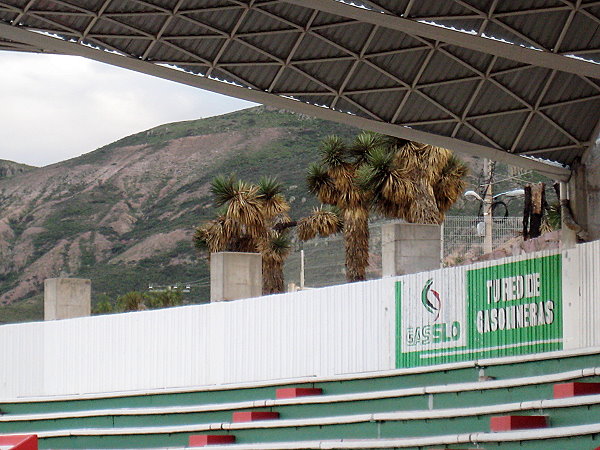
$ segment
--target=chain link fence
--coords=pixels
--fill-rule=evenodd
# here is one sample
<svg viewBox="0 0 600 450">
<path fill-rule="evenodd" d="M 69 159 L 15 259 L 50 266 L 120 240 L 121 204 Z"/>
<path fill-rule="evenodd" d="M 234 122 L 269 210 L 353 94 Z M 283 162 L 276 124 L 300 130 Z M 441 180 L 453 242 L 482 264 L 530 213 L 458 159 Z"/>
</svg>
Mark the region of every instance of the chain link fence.
<svg viewBox="0 0 600 450">
<path fill-rule="evenodd" d="M 300 286 L 301 270 L 301 252 L 304 251 L 304 283 L 306 287 L 321 287 L 345 283 L 345 255 L 343 234 L 324 238 L 317 238 L 304 243 L 296 243 L 293 251 L 286 262 L 285 271 L 286 282 Z M 475 216 L 447 216 L 443 228 L 442 254 L 440 255 L 443 265 L 455 265 L 472 258 L 483 254 L 484 237 L 483 218 Z M 522 217 L 507 217 L 493 220 L 493 244 L 494 248 L 520 236 L 522 228 Z M 370 263 L 367 272 L 367 279 L 376 279 L 381 277 L 381 225 L 394 221 L 377 221 L 370 224 Z"/>
</svg>

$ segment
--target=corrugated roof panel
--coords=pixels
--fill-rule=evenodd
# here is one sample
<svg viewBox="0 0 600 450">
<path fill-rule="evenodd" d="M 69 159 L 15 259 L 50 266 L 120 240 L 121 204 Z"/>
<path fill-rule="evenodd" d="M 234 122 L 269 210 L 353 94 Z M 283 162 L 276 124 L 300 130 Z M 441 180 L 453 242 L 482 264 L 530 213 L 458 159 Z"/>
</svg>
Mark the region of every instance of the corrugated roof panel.
<svg viewBox="0 0 600 450">
<path fill-rule="evenodd" d="M 290 33 L 278 34 L 276 38 L 270 35 L 243 36 L 239 39 L 269 53 L 277 58 L 284 61 L 288 56 L 300 36 L 300 32 L 295 31 Z"/>
<path fill-rule="evenodd" d="M 548 122 L 542 118 L 537 114 L 535 114 L 529 123 L 522 137 L 517 146 L 518 152 L 532 151 L 546 148 L 570 145 L 574 144 L 570 138 L 553 126 L 548 126 Z"/>
<path fill-rule="evenodd" d="M 591 48 L 596 49 L 600 47 L 600 26 L 598 22 L 593 20 L 588 16 L 583 14 L 577 14 L 574 18 L 568 32 L 565 36 L 562 44 L 560 48 L 561 52 L 579 51 Z M 591 8 L 587 11 L 596 17 L 600 17 L 600 7 Z M 596 50 L 594 60 L 600 62 L 600 56 Z"/>
<path fill-rule="evenodd" d="M 525 35 L 533 41 L 540 44 L 542 48 L 550 49 L 554 49 L 556 43 L 557 43 L 562 31 L 563 25 L 566 21 L 569 15 L 569 11 L 560 10 L 555 12 L 545 12 L 543 22 L 540 22 L 539 17 L 533 14 L 525 14 L 496 18 L 497 21 L 505 24 L 519 32 Z"/>
<path fill-rule="evenodd" d="M 340 45 L 354 53 L 359 54 L 364 49 L 367 39 L 375 27 L 373 25 L 357 23 L 349 25 L 340 26 L 319 30 L 318 34 L 339 45 Z"/>
<path fill-rule="evenodd" d="M 200 36 L 217 36 L 226 37 L 221 33 L 215 31 L 192 20 L 188 20 L 187 16 L 174 16 L 165 30 L 163 34 L 164 38 L 175 36 L 191 37 Z"/>
<path fill-rule="evenodd" d="M 115 13 L 138 12 L 161 12 L 165 9 L 160 7 L 155 6 L 148 2 L 140 2 L 133 0 L 121 0 L 123 1 L 113 2 L 115 1 L 109 3 L 106 9 L 106 13 Z M 100 2 L 95 6 L 94 11 L 98 11 L 101 6 L 102 2 Z"/>
<path fill-rule="evenodd" d="M 420 88 L 421 91 L 439 103 L 447 107 L 460 116 L 465 110 L 480 82 L 479 80 L 474 80 L 457 83 L 453 83 L 449 85 L 442 85 Z"/>
<path fill-rule="evenodd" d="M 471 116 L 486 114 L 502 111 L 521 109 L 525 105 L 507 92 L 491 82 L 488 81 L 483 84 L 477 96 L 474 101 L 469 114 Z"/>
<path fill-rule="evenodd" d="M 563 125 L 563 127 L 580 141 L 586 141 L 590 139 L 590 130 L 593 129 L 600 120 L 600 99 L 596 98 L 587 102 L 571 104 L 553 108 L 544 109 L 543 112 L 558 123 Z"/>
<path fill-rule="evenodd" d="M 488 140 L 484 139 L 481 135 L 477 133 L 471 128 L 466 125 L 461 125 L 458 129 L 455 135 L 456 138 L 464 141 L 482 145 L 490 147 L 491 146 L 493 147 Z"/>
<path fill-rule="evenodd" d="M 457 2 L 451 1 L 417 1 L 412 3 L 412 7 L 409 13 L 409 17 L 414 18 L 431 17 L 457 15 L 465 15 L 472 14 L 472 11 L 468 8 Z M 398 13 L 404 13 L 406 8 L 399 8 L 398 6 L 394 6 L 392 2 L 386 4 L 394 11 Z M 382 2 L 374 2 L 379 4 Z"/>
<path fill-rule="evenodd" d="M 218 62 L 251 62 L 268 62 L 277 60 L 265 52 L 261 51 L 262 49 L 258 46 L 250 46 L 245 43 L 245 39 L 236 40 L 223 41 L 226 45 Z"/>
<path fill-rule="evenodd" d="M 243 80 L 245 80 L 263 90 L 267 89 L 280 68 L 271 66 L 263 67 L 259 70 L 252 66 L 239 66 L 237 67 L 233 66 L 231 67 L 223 67 L 228 71 L 236 75 Z"/>
<path fill-rule="evenodd" d="M 468 77 L 476 75 L 475 72 L 442 52 L 436 50 L 431 58 L 419 80 L 419 84 L 450 80 Z"/>
<path fill-rule="evenodd" d="M 451 121 L 450 123 L 441 123 L 424 125 L 414 126 L 415 129 L 439 135 L 446 136 L 451 135 L 457 124 Z"/>
<path fill-rule="evenodd" d="M 310 9 L 284 3 L 278 2 L 259 6 L 260 8 L 269 12 L 285 21 L 288 21 L 299 26 L 304 27 L 308 22 L 313 14 L 314 11 Z M 342 19 L 338 16 L 333 16 L 328 14 L 318 13 L 315 21 L 313 22 L 315 25 L 321 22 L 334 22 L 347 19 Z"/>
<path fill-rule="evenodd" d="M 166 41 L 190 53 L 197 55 L 201 58 L 208 61 L 213 61 L 225 43 L 225 39 L 215 37 L 208 39 L 198 39 L 194 40 L 188 39 L 170 39 Z M 152 53 L 149 55 L 154 59 L 161 60 L 161 51 L 164 47 L 159 47 L 155 46 Z M 227 61 L 221 58 L 221 62 L 225 63 Z"/>
<path fill-rule="evenodd" d="M 475 127 L 488 135 L 504 149 L 510 149 L 514 140 L 520 131 L 529 113 L 525 112 L 520 113 L 501 115 L 501 121 L 496 117 L 489 118 L 473 119 L 469 121 Z"/>
<path fill-rule="evenodd" d="M 544 68 L 530 66 L 530 67 L 522 70 L 496 76 L 493 78 L 518 96 L 524 99 L 527 103 L 532 104 L 536 102 L 543 90 L 545 81 L 548 80 L 552 70 Z"/>
<path fill-rule="evenodd" d="M 589 84 L 576 75 L 557 72 L 553 79 L 541 105 L 546 105 L 554 103 L 587 97 L 600 94 L 600 89 L 594 85 Z"/>
<path fill-rule="evenodd" d="M 132 55 L 141 56 L 149 45 L 150 41 L 148 40 L 127 39 L 105 38 L 99 39 L 93 39 L 93 45 L 99 45 L 103 46 L 108 49 L 118 49 L 123 52 Z"/>
<path fill-rule="evenodd" d="M 403 124 L 408 124 L 414 122 L 418 122 L 441 119 L 452 119 L 452 116 L 445 111 L 440 107 L 433 104 L 417 92 L 411 92 L 403 107 L 399 116 L 397 122 Z"/>
<path fill-rule="evenodd" d="M 555 152 L 550 150 L 564 145 L 578 147 L 577 141 L 591 140 L 599 115 L 600 80 L 591 80 L 558 71 L 532 66 L 444 42 L 434 43 L 430 40 L 339 16 L 281 2 L 258 0 L 249 7 L 249 0 L 184 0 L 176 12 L 172 0 L 126 0 L 110 2 L 105 14 L 88 29 L 104 0 L 36 0 L 32 12 L 23 15 L 23 22 L 28 26 L 76 39 L 80 39 L 139 58 L 178 65 L 195 73 L 210 74 L 212 78 L 295 97 L 316 105 L 325 106 L 369 118 L 412 125 L 417 128 L 491 147 L 511 148 L 517 138 L 517 150 L 542 150 L 541 154 L 565 162 L 581 151 Z M 372 0 L 399 16 L 407 12 L 409 18 L 418 17 L 463 29 L 485 27 L 485 35 L 528 45 L 552 46 L 564 35 L 560 49 L 600 58 L 599 22 L 592 16 L 600 14 L 600 5 L 587 7 L 586 2 L 573 14 L 563 0 L 513 0 L 502 2 L 487 0 L 419 0 Z M 521 135 L 520 131 L 530 109 L 539 104 L 549 119 L 535 117 Z M 0 20 L 14 20 L 15 13 L 0 9 Z M 27 0 L 11 0 L 10 4 L 24 8 Z M 470 122 L 455 129 L 463 114 Z M 568 29 L 562 30 L 570 17 L 575 17 Z M 54 13 L 64 11 L 70 14 L 44 14 L 44 10 Z"/>
<path fill-rule="evenodd" d="M 444 45 L 443 49 L 452 55 L 468 64 L 482 73 L 486 73 L 494 57 L 486 53 L 469 50 L 453 45 Z M 494 67 L 501 67 L 498 64 L 498 58 L 495 59 Z"/>
<path fill-rule="evenodd" d="M 388 76 L 384 75 L 382 72 L 363 62 L 359 62 L 350 80 L 347 85 L 345 90 L 353 90 L 376 89 L 395 87 L 400 86 L 397 82 Z"/>
<path fill-rule="evenodd" d="M 368 109 L 374 112 L 377 116 L 386 121 L 391 121 L 403 99 L 406 94 L 404 91 L 396 91 L 392 92 L 386 92 L 356 95 L 348 94 L 347 97 L 366 107 Z"/>
<path fill-rule="evenodd" d="M 298 92 L 302 93 L 309 92 L 330 92 L 326 88 L 304 76 L 300 75 L 297 71 L 287 66 L 283 71 L 283 72 L 278 82 L 275 86 L 274 92 L 281 93 L 291 93 Z"/>
<path fill-rule="evenodd" d="M 374 37 L 371 42 L 371 44 L 368 49 L 369 54 L 410 48 L 421 47 L 429 42 L 428 40 L 416 38 L 404 33 L 399 33 L 393 30 L 379 27 Z"/>
<path fill-rule="evenodd" d="M 325 58 L 332 58 L 336 57 L 349 56 L 349 53 L 337 47 L 318 37 L 318 32 L 313 34 L 306 34 L 303 38 L 300 46 L 298 46 L 294 54 L 294 60 L 307 60 Z"/>
<path fill-rule="evenodd" d="M 422 50 L 420 51 L 414 51 L 407 53 L 395 54 L 371 58 L 372 61 L 379 66 L 406 83 L 411 84 L 416 77 L 424 61 L 425 61 L 430 50 Z"/>
<path fill-rule="evenodd" d="M 303 72 L 311 76 L 317 80 L 328 85 L 336 91 L 338 91 L 341 87 L 345 77 L 354 62 L 350 61 L 342 61 L 340 62 L 303 63 L 298 63 L 293 66 L 296 67 Z"/>
<path fill-rule="evenodd" d="M 201 24 L 209 25 L 214 28 L 228 34 L 233 30 L 243 13 L 243 9 L 236 9 L 225 12 L 208 10 L 208 12 L 203 12 L 200 10 L 197 12 L 186 13 L 185 15 L 190 18 L 193 19 Z"/>
</svg>

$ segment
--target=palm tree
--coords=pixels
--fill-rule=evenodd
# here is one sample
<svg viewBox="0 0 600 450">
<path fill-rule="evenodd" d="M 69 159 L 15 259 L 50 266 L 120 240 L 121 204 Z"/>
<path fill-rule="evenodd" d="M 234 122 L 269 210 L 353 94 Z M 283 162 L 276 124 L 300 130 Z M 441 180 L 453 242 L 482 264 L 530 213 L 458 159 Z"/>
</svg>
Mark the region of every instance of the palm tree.
<svg viewBox="0 0 600 450">
<path fill-rule="evenodd" d="M 386 136 L 383 145 L 372 148 L 367 154 L 366 161 L 357 171 L 356 183 L 362 190 L 370 192 L 373 196 L 373 205 L 376 211 L 387 217 L 403 219 L 410 223 L 438 224 L 443 222 L 445 214 L 460 196 L 465 186 L 465 178 L 469 169 L 447 149 L 398 139 Z"/>
<path fill-rule="evenodd" d="M 331 136 L 325 139 L 320 147 L 321 163 L 310 165 L 307 179 L 309 191 L 317 196 L 321 202 L 333 206 L 339 210 L 342 216 L 345 247 L 345 255 L 346 277 L 349 282 L 365 280 L 369 256 L 369 229 L 368 222 L 372 196 L 369 191 L 363 190 L 355 183 L 356 171 L 366 160 L 368 153 L 368 145 L 376 145 L 380 140 L 379 135 L 370 135 L 357 138 L 353 146 L 349 146 L 340 138 L 336 136 Z"/>
<path fill-rule="evenodd" d="M 276 230 L 277 224 L 289 221 L 288 212 L 290 208 L 282 193 L 283 185 L 273 178 L 264 177 L 255 185 L 237 179 L 233 176 L 220 176 L 215 178 L 211 184 L 211 192 L 215 199 L 216 206 L 220 208 L 217 218 L 197 228 L 194 239 L 197 249 L 208 250 L 209 254 L 214 252 L 227 251 L 261 253 L 263 264 L 263 294 L 284 292 L 283 264 L 290 252 L 291 244 L 286 230 Z"/>
<path fill-rule="evenodd" d="M 318 197 L 321 202 L 338 208 L 342 214 L 346 254 L 346 277 L 349 282 L 365 280 L 369 254 L 369 231 L 368 224 L 369 214 L 372 209 L 387 217 L 400 218 L 412 223 L 441 223 L 445 213 L 458 198 L 464 188 L 464 178 L 467 172 L 467 167 L 448 150 L 369 132 L 363 132 L 357 136 L 352 144 L 348 146 L 340 137 L 332 136 L 325 139 L 320 148 L 321 161 L 309 167 L 307 179 L 309 190 Z M 305 235 L 314 237 L 314 232 Z"/>
</svg>

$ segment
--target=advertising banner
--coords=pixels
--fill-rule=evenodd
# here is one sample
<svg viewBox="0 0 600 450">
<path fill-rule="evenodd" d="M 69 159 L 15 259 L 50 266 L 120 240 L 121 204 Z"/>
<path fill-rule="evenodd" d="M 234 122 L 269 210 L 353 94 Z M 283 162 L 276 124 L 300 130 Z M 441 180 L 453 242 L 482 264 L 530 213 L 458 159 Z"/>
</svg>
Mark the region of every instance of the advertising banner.
<svg viewBox="0 0 600 450">
<path fill-rule="evenodd" d="M 395 290 L 396 302 L 396 364 L 398 368 L 453 362 L 491 357 L 517 355 L 562 349 L 562 298 L 561 255 L 543 257 L 487 266 L 469 270 L 460 267 L 442 271 L 422 273 L 396 282 Z"/>
</svg>

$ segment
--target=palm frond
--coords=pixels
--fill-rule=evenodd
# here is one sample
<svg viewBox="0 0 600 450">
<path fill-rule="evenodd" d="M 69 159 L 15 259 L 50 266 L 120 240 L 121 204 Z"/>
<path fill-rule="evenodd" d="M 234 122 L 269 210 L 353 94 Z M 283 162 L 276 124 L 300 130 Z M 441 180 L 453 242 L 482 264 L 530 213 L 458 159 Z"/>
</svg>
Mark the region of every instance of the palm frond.
<svg viewBox="0 0 600 450">
<path fill-rule="evenodd" d="M 348 153 L 353 157 L 353 164 L 358 165 L 362 164 L 368 161 L 372 152 L 378 149 L 389 153 L 389 148 L 386 144 L 386 137 L 378 133 L 367 131 L 362 131 L 355 139 L 348 151 Z"/>
<path fill-rule="evenodd" d="M 285 199 L 282 193 L 283 189 L 283 185 L 275 177 L 261 177 L 257 185 L 258 188 L 257 195 L 262 204 L 264 217 L 268 221 L 273 219 L 277 216 L 285 215 L 290 209 L 290 205 Z"/>
<path fill-rule="evenodd" d="M 307 178 L 307 185 L 309 192 L 318 197 L 321 202 L 328 204 L 336 204 L 339 194 L 334 184 L 334 182 L 328 171 L 321 164 L 311 164 L 308 169 Z"/>
<path fill-rule="evenodd" d="M 328 208 L 321 206 L 321 207 L 313 209 L 312 213 L 308 216 L 300 220 L 297 227 L 298 233 L 298 238 L 303 241 L 309 240 L 314 238 L 318 235 L 324 237 L 343 231 L 343 222 L 339 211 L 333 208 Z"/>
<path fill-rule="evenodd" d="M 334 168 L 347 163 L 348 157 L 349 156 L 347 144 L 338 136 L 331 135 L 325 138 L 322 142 L 319 150 L 322 164 L 329 169 Z"/>
<path fill-rule="evenodd" d="M 210 191 L 213 195 L 215 199 L 215 206 L 221 206 L 230 201 L 235 195 L 238 187 L 238 183 L 234 175 L 224 176 L 226 175 L 219 175 L 210 183 Z"/>
<path fill-rule="evenodd" d="M 465 179 L 468 173 L 468 167 L 458 158 L 452 154 L 448 159 L 433 187 L 436 202 L 441 213 L 445 214 L 460 197 L 465 188 L 466 183 Z"/>
</svg>

